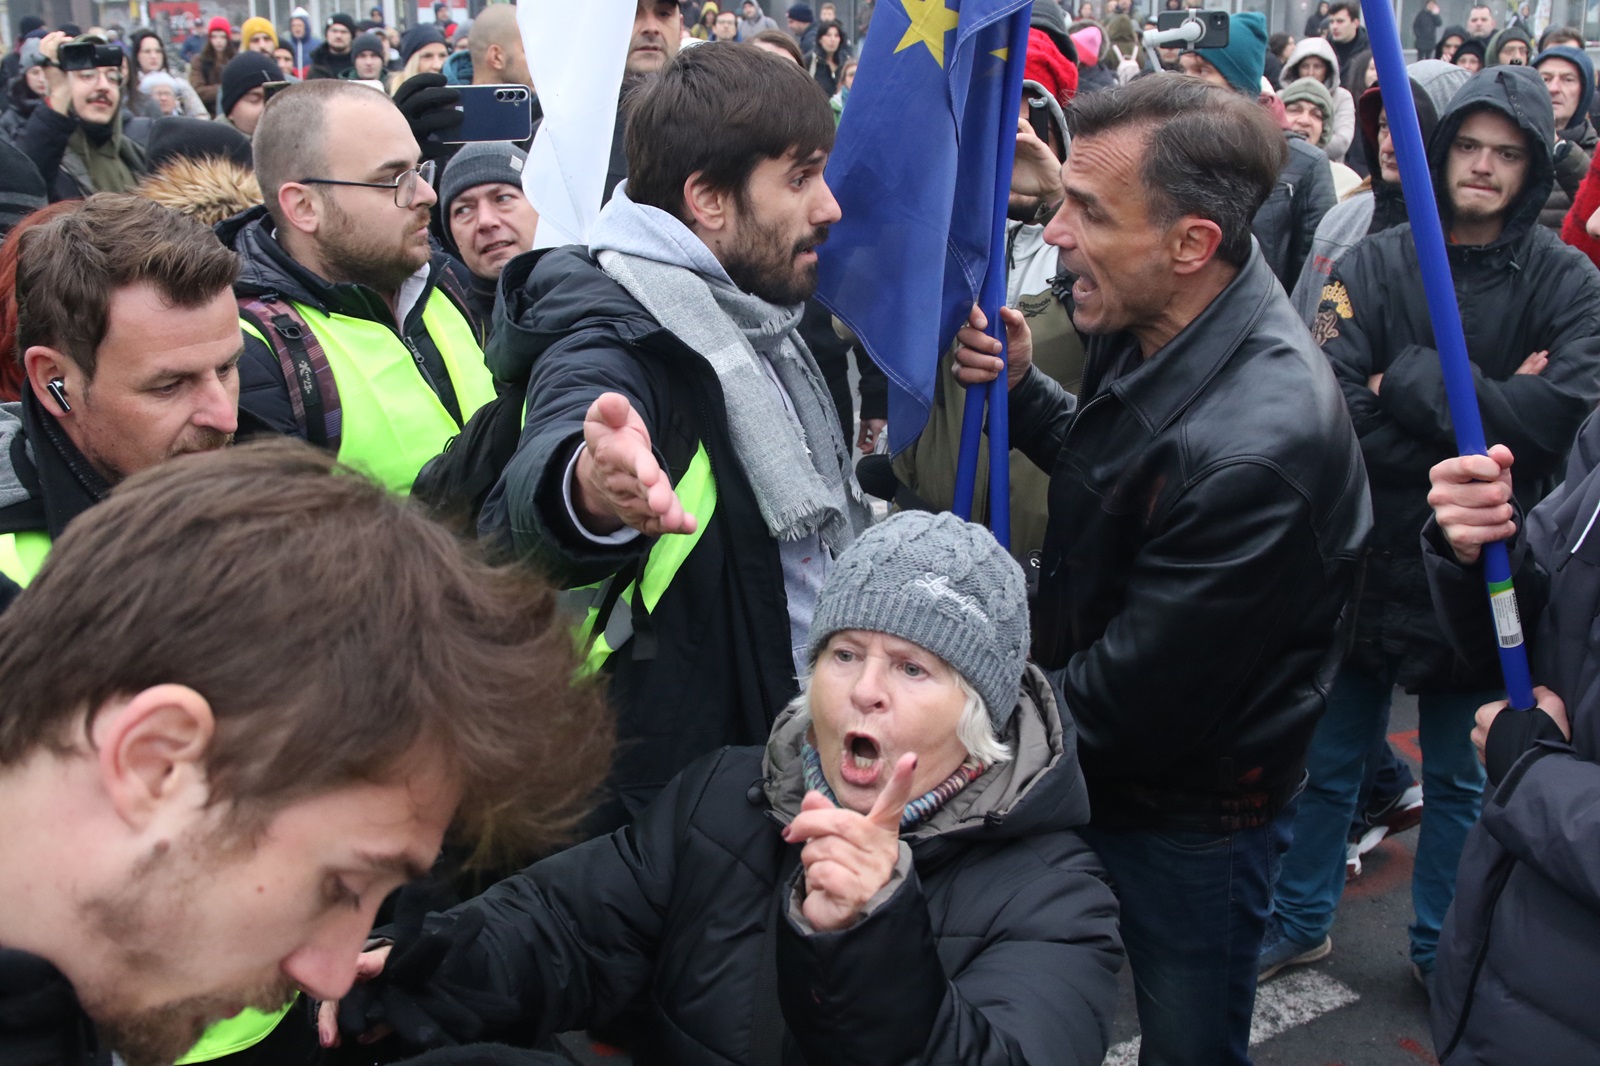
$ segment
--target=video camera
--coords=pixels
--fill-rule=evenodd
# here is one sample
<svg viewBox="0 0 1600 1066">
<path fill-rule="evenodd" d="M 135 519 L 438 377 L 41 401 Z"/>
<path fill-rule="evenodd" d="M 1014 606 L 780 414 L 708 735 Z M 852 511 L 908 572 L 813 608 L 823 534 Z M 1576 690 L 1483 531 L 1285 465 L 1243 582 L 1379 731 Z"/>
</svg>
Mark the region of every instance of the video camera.
<svg viewBox="0 0 1600 1066">
<path fill-rule="evenodd" d="M 1209 48 L 1226 47 L 1229 41 L 1229 14 L 1224 11 L 1205 11 L 1198 8 L 1182 11 L 1163 11 L 1158 14 L 1156 32 L 1144 34 L 1144 43 L 1158 48 L 1181 45 L 1184 51 L 1191 52 L 1198 46 Z"/>
<path fill-rule="evenodd" d="M 91 42 L 65 43 L 59 46 L 57 65 L 64 71 L 86 70 L 103 67 L 120 67 L 124 60 L 124 53 L 117 45 Z"/>
</svg>

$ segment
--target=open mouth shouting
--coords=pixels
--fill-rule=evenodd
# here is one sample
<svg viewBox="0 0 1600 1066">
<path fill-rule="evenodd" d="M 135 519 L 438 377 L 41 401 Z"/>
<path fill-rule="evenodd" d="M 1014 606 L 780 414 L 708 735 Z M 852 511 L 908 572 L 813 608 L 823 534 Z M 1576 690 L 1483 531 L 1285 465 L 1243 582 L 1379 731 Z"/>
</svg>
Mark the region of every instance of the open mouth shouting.
<svg viewBox="0 0 1600 1066">
<path fill-rule="evenodd" d="M 880 742 L 866 733 L 852 732 L 845 735 L 842 751 L 840 773 L 845 782 L 856 787 L 869 788 L 878 784 L 883 775 L 885 762 Z"/>
</svg>

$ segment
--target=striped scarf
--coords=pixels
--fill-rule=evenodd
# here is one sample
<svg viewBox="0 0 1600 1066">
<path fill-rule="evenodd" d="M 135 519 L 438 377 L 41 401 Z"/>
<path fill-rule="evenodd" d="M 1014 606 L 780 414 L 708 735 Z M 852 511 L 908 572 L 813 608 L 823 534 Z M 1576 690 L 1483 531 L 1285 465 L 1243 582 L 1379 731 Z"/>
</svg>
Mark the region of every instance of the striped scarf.
<svg viewBox="0 0 1600 1066">
<path fill-rule="evenodd" d="M 970 756 L 948 777 L 929 791 L 907 803 L 901 821 L 901 832 L 912 829 L 924 822 L 940 809 L 953 797 L 983 774 L 988 768 L 986 764 Z M 822 770 L 819 752 L 808 739 L 802 746 L 802 762 L 806 789 L 817 791 L 837 807 L 839 802 L 827 782 Z"/>
</svg>

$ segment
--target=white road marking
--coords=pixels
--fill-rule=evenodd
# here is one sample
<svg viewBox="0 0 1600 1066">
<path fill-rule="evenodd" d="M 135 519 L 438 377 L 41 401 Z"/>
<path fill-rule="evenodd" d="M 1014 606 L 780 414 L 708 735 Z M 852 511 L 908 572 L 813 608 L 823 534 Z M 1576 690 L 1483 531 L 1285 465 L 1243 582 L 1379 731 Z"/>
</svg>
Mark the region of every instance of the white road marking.
<svg viewBox="0 0 1600 1066">
<path fill-rule="evenodd" d="M 1322 1015 L 1357 1002 L 1360 997 L 1354 990 L 1333 978 L 1315 971 L 1303 971 L 1274 979 L 1260 986 L 1257 994 L 1249 1043 L 1255 1046 L 1294 1027 L 1305 1024 Z M 1104 1061 L 1104 1066 L 1137 1066 L 1141 1041 L 1135 1037 L 1111 1047 Z"/>
</svg>

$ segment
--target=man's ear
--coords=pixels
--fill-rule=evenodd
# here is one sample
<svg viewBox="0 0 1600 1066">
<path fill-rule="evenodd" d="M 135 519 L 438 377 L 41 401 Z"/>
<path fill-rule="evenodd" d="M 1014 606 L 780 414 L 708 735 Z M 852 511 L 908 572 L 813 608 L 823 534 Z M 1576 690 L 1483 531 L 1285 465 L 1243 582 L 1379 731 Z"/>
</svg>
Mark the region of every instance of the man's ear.
<svg viewBox="0 0 1600 1066">
<path fill-rule="evenodd" d="M 505 69 L 504 50 L 500 45 L 492 44 L 486 48 L 484 55 L 484 63 L 487 69 L 498 72 Z"/>
<path fill-rule="evenodd" d="M 37 400 L 58 420 L 71 417 L 47 388 L 48 383 L 57 379 L 62 380 L 69 405 L 86 391 L 81 370 L 71 358 L 58 350 L 47 346 L 37 345 L 28 348 L 23 356 L 25 374 Z"/>
<path fill-rule="evenodd" d="M 316 233 L 320 225 L 320 204 L 310 186 L 292 182 L 281 186 L 278 192 L 278 202 L 281 216 L 287 226 L 309 235 Z"/>
<path fill-rule="evenodd" d="M 731 191 L 714 188 L 705 179 L 703 172 L 695 172 L 686 179 L 683 189 L 685 207 L 693 228 L 715 234 L 723 233 L 732 224 L 733 196 Z"/>
<path fill-rule="evenodd" d="M 215 723 L 210 703 L 196 691 L 184 685 L 166 684 L 143 690 L 119 705 L 106 706 L 95 718 L 91 730 L 103 786 L 119 816 L 135 831 L 144 829 L 172 803 L 198 787 L 204 789 L 203 757 L 214 735 Z"/>
<path fill-rule="evenodd" d="M 1193 216 L 1184 216 L 1169 230 L 1169 244 L 1175 273 L 1181 276 L 1191 275 L 1203 268 L 1212 261 L 1222 242 L 1221 228 L 1213 221 Z"/>
</svg>

